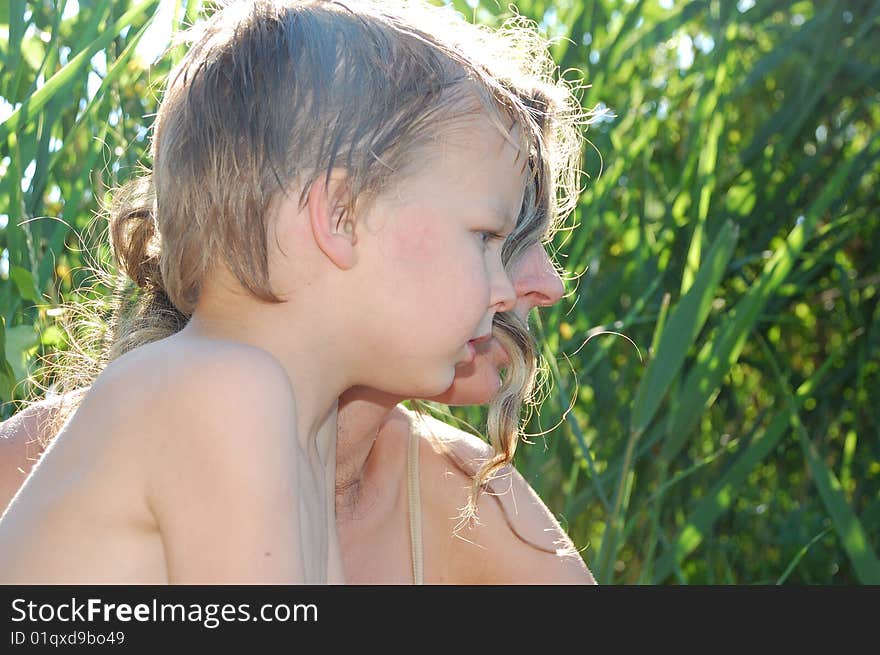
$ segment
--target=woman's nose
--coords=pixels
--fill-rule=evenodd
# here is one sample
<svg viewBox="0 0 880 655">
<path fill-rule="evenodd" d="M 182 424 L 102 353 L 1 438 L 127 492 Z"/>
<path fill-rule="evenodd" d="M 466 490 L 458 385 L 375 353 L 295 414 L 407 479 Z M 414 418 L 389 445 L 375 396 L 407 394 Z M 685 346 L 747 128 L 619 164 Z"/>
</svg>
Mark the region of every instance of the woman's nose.
<svg viewBox="0 0 880 655">
<path fill-rule="evenodd" d="M 530 247 L 523 255 L 520 262 L 515 267 L 511 276 L 516 294 L 516 309 L 525 316 L 534 307 L 543 307 L 552 306 L 560 300 L 565 292 L 563 283 L 542 244 L 538 243 Z"/>
</svg>

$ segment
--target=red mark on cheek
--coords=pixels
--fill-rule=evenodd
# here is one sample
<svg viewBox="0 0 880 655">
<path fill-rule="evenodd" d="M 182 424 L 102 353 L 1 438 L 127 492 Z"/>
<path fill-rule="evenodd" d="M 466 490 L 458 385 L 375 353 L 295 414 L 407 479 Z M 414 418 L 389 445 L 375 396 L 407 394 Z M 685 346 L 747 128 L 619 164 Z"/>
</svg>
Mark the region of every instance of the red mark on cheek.
<svg viewBox="0 0 880 655">
<path fill-rule="evenodd" d="M 392 243 L 395 250 L 395 255 L 404 261 L 418 261 L 423 262 L 434 258 L 440 241 L 436 221 L 440 220 L 426 212 L 417 213 L 414 211 L 402 213 L 394 227 L 395 233 Z"/>
</svg>

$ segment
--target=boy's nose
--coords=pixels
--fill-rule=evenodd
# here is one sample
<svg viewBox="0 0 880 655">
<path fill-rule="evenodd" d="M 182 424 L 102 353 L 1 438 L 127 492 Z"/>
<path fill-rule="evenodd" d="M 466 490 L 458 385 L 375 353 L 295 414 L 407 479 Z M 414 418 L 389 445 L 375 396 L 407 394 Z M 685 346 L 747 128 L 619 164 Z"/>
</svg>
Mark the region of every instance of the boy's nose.
<svg viewBox="0 0 880 655">
<path fill-rule="evenodd" d="M 536 307 L 543 307 L 552 306 L 560 300 L 565 292 L 563 283 L 542 244 L 538 243 L 531 246 L 522 256 L 511 275 L 516 293 L 516 303 L 515 310 L 522 318 L 526 318 L 530 310 Z"/>
<path fill-rule="evenodd" d="M 499 258 L 498 263 L 492 276 L 492 304 L 496 312 L 506 312 L 514 310 L 518 301 L 518 297 L 516 291 L 513 280 L 506 269 L 501 263 Z"/>
</svg>

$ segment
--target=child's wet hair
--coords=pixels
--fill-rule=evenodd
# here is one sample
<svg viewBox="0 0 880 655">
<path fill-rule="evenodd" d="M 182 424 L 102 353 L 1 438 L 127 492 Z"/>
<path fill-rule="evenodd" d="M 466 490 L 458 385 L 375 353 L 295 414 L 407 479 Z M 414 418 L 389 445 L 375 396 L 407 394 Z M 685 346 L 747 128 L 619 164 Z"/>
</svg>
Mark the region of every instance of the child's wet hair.
<svg viewBox="0 0 880 655">
<path fill-rule="evenodd" d="M 279 302 L 269 285 L 267 244 L 272 204 L 278 193 L 298 192 L 302 203 L 313 181 L 339 167 L 345 171 L 351 213 L 411 171 L 418 171 L 445 130 L 456 129 L 478 114 L 486 116 L 517 145 L 523 162 L 538 149 L 546 148 L 540 126 L 554 97 L 568 99 L 547 73 L 548 63 L 534 47 L 535 32 L 520 26 L 497 32 L 470 25 L 450 10 L 417 2 L 254 1 L 233 3 L 186 33 L 193 44 L 172 73 L 156 119 L 153 144 L 154 221 L 146 220 L 140 203 L 130 212 L 124 204 L 110 217 L 115 256 L 132 279 L 139 282 L 158 278 L 172 303 L 186 316 L 192 313 L 212 264 L 220 260 L 248 291 L 267 302 Z M 548 106 L 526 105 L 513 88 L 543 87 Z M 520 51 L 531 37 L 533 48 Z"/>
</svg>

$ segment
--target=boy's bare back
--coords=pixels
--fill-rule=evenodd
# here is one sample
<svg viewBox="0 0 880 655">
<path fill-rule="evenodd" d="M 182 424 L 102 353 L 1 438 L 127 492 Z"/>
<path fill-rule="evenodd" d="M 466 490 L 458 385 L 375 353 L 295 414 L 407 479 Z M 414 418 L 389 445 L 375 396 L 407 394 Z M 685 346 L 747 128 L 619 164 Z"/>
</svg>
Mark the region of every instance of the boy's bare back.
<svg viewBox="0 0 880 655">
<path fill-rule="evenodd" d="M 325 510 L 320 498 L 298 492 L 310 475 L 293 427 L 296 423 L 294 395 L 283 367 L 265 351 L 236 342 L 202 339 L 180 334 L 135 350 L 109 365 L 85 396 L 75 414 L 61 430 L 0 521 L 0 583 L 276 583 L 319 582 L 326 553 L 311 521 Z M 300 528 L 300 513 L 310 514 L 308 534 Z"/>
</svg>

